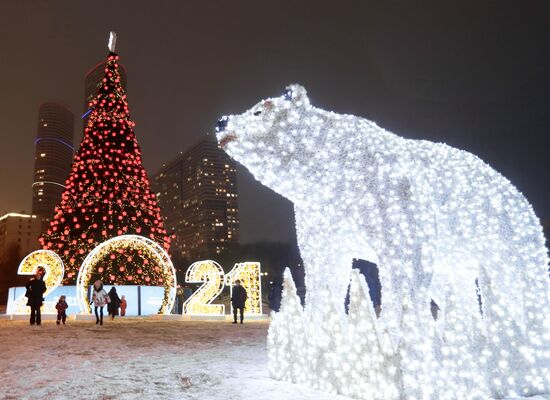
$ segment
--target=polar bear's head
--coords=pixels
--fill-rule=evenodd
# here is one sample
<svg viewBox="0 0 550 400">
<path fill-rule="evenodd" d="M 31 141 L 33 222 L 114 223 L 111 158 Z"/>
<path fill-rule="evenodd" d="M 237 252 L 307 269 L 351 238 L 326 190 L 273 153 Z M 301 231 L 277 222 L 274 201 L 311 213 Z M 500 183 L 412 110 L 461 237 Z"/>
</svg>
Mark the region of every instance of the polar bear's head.
<svg viewBox="0 0 550 400">
<path fill-rule="evenodd" d="M 256 178 L 274 190 L 287 197 L 291 182 L 286 175 L 292 171 L 296 174 L 297 168 L 291 164 L 304 165 L 303 161 L 316 150 L 307 136 L 310 132 L 302 126 L 306 114 L 312 110 L 305 88 L 295 84 L 287 87 L 282 96 L 263 100 L 247 111 L 241 114 L 222 117 L 217 123 L 216 134 L 220 147 L 226 151 L 231 157 L 249 169 Z"/>
</svg>

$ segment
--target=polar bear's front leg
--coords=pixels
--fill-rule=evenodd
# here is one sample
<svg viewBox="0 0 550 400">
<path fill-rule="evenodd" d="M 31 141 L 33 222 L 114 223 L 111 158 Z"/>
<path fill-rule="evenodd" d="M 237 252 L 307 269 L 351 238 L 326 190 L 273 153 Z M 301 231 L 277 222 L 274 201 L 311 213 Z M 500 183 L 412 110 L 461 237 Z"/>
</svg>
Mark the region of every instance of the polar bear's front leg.
<svg viewBox="0 0 550 400">
<path fill-rule="evenodd" d="M 413 264 L 409 258 L 400 255 L 407 250 L 402 247 L 387 246 L 381 253 L 379 257 L 379 274 L 381 286 L 381 309 L 379 322 L 383 330 L 387 331 L 390 335 L 394 348 L 397 348 L 402 335 L 402 313 L 404 302 L 411 298 L 411 296 L 414 291 L 412 287 L 412 277 L 403 270 L 409 270 L 413 268 Z"/>
<path fill-rule="evenodd" d="M 336 224 L 328 218 L 322 218 L 317 209 L 300 209 L 295 209 L 297 238 L 301 256 L 304 263 L 306 290 L 306 310 L 312 318 L 319 309 L 325 305 L 326 297 L 325 290 L 328 286 L 331 294 L 329 299 L 334 302 L 337 308 L 344 312 L 344 305 L 345 297 L 350 278 L 351 262 L 342 262 L 341 244 L 344 240 L 335 230 Z"/>
<path fill-rule="evenodd" d="M 432 209 L 428 196 L 419 196 L 413 182 L 404 177 L 387 177 L 383 192 L 378 194 L 379 207 L 378 214 L 382 232 L 380 241 L 377 249 L 379 274 L 382 294 L 381 303 L 380 325 L 391 334 L 396 349 L 403 334 L 403 310 L 408 302 L 411 307 L 419 310 L 419 315 L 430 315 L 429 287 L 431 279 L 433 264 L 433 251 L 435 219 L 431 217 Z M 421 325 L 418 330 L 424 330 Z"/>
</svg>

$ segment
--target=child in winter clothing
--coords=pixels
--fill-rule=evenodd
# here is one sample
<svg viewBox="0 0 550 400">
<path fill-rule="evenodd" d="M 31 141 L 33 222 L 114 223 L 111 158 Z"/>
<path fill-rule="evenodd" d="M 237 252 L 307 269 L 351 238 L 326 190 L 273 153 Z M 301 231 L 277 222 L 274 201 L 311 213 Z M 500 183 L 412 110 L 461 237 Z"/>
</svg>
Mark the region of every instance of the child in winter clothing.
<svg viewBox="0 0 550 400">
<path fill-rule="evenodd" d="M 96 324 L 103 325 L 103 307 L 109 303 L 109 298 L 107 292 L 103 288 L 103 284 L 101 280 L 94 281 L 93 290 L 93 294 L 92 299 L 94 306 L 96 318 Z M 100 315 L 98 315 L 98 308 L 100 312 Z"/>
<path fill-rule="evenodd" d="M 122 294 L 120 301 L 120 308 L 121 316 L 125 316 L 125 314 L 127 306 L 127 301 L 124 294 L 123 296 Z"/>
<path fill-rule="evenodd" d="M 57 311 L 57 320 L 56 322 L 58 326 L 62 320 L 63 325 L 64 324 L 66 323 L 66 309 L 68 308 L 68 304 L 66 302 L 66 296 L 60 296 L 58 302 L 55 307 L 56 307 Z"/>
</svg>

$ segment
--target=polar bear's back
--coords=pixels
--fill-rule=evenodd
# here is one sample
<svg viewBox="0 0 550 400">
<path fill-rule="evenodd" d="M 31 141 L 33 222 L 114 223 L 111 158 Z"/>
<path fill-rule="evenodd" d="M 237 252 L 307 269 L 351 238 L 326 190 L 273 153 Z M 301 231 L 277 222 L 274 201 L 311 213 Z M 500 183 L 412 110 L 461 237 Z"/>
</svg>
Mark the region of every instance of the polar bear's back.
<svg viewBox="0 0 550 400">
<path fill-rule="evenodd" d="M 472 247 L 479 247 L 479 241 L 496 238 L 500 241 L 505 242 L 515 237 L 516 242 L 523 235 L 525 241 L 539 240 L 538 220 L 527 200 L 511 182 L 474 154 L 440 143 L 425 141 L 407 140 L 411 150 L 408 156 L 413 180 L 421 192 L 432 197 L 432 205 L 437 216 L 439 229 L 446 229 L 451 236 L 463 241 L 467 238 L 472 239 Z"/>
<path fill-rule="evenodd" d="M 368 119 L 350 115 L 333 113 L 312 107 L 308 113 L 309 119 L 316 121 L 317 131 L 312 131 L 314 136 L 324 131 L 324 148 L 331 149 L 330 155 L 336 154 L 335 149 L 339 149 L 338 162 L 334 164 L 335 170 L 323 164 L 317 165 L 319 171 L 329 175 L 331 181 L 338 175 L 343 182 L 349 175 L 353 185 L 357 186 L 356 174 L 370 181 L 363 185 L 358 185 L 366 190 L 384 190 L 385 184 L 372 180 L 397 179 L 401 182 L 407 179 L 414 193 L 428 198 L 429 208 L 438 217 L 440 227 L 447 225 L 453 236 L 459 238 L 470 237 L 479 240 L 496 235 L 503 239 L 517 233 L 529 231 L 532 239 L 538 235 L 539 222 L 525 197 L 503 176 L 474 154 L 444 144 L 423 140 L 406 139 L 387 131 Z M 360 200 L 365 194 L 359 191 L 349 194 Z M 345 191 L 346 185 L 341 181 L 341 189 Z"/>
</svg>

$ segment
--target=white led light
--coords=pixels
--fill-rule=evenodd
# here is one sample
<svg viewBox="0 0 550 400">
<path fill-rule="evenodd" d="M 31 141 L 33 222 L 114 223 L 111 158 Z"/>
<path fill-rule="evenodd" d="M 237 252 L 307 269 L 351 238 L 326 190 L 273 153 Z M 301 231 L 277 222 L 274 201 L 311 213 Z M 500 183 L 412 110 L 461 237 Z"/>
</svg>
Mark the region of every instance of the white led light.
<svg viewBox="0 0 550 400">
<path fill-rule="evenodd" d="M 264 100 L 241 115 L 228 116 L 217 133 L 218 140 L 229 155 L 248 168 L 259 181 L 294 202 L 297 236 L 306 274 L 306 309 L 302 310 L 288 274 L 280 313 L 274 314 L 268 342 L 271 375 L 277 379 L 306 383 L 312 387 L 366 399 L 431 399 L 504 398 L 519 393 L 525 396 L 550 393 L 550 283 L 548 273 L 548 258 L 540 223 L 528 201 L 510 182 L 473 154 L 439 143 L 401 138 L 363 118 L 329 112 L 311 106 L 304 87 L 292 84 L 283 97 Z M 374 318 L 367 290 L 356 276 L 353 280 L 349 317 L 344 313 L 344 299 L 349 286 L 352 258 L 368 259 L 378 265 L 382 289 L 381 318 Z M 437 323 L 432 320 L 429 300 L 434 299 L 441 309 Z M 483 304 L 481 315 L 478 292 Z"/>
</svg>

